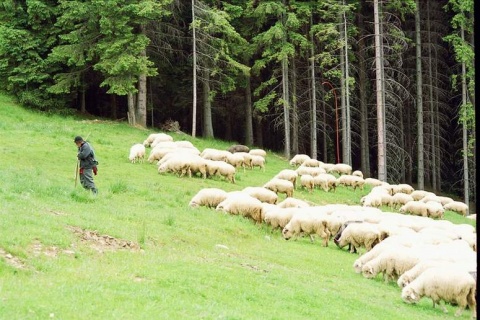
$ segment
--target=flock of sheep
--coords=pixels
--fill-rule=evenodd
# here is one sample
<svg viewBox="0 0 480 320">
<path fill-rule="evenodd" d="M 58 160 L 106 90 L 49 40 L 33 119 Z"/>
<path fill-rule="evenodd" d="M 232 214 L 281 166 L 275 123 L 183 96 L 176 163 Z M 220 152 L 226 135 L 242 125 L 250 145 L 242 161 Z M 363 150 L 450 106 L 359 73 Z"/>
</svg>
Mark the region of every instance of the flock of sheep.
<svg viewBox="0 0 480 320">
<path fill-rule="evenodd" d="M 445 209 L 467 216 L 469 208 L 463 203 L 422 190 L 416 190 L 408 184 L 391 184 L 372 178 L 363 178 L 362 172 L 354 170 L 347 164 L 329 164 L 313 159 L 304 154 L 297 154 L 290 161 L 291 168 L 280 171 L 262 186 L 249 186 L 240 191 L 228 192 L 219 188 L 202 188 L 189 202 L 190 207 L 203 206 L 234 215 L 241 215 L 256 222 L 270 225 L 272 230 L 279 229 L 286 240 L 308 235 L 313 243 L 315 237 L 321 238 L 323 246 L 327 247 L 331 239 L 341 249 L 348 246 L 350 252 L 355 253 L 362 247 L 365 251 L 353 264 L 354 271 L 368 278 L 373 278 L 382 273 L 385 282 L 396 281 L 401 290 L 401 298 L 408 303 L 418 302 L 424 296 L 432 299 L 434 308 L 437 304 L 446 312 L 443 302 L 458 305 L 456 315 L 460 315 L 467 306 L 472 312 L 472 317 L 476 317 L 476 229 L 468 224 L 455 224 L 443 219 Z M 226 150 L 206 149 L 201 152 L 187 141 L 175 141 L 168 135 L 159 133 L 150 135 L 143 143 L 132 146 L 129 157 L 130 162 L 141 161 L 145 158 L 145 147 L 151 147 L 148 162 L 158 161 L 158 172 L 171 172 L 181 176 L 199 174 L 204 178 L 215 175 L 223 176 L 227 181 L 234 183 L 236 169 L 259 167 L 265 169 L 265 151 L 260 149 L 249 150 L 246 146 L 236 145 Z M 292 197 L 294 191 L 301 187 L 310 192 L 318 188 L 326 192 L 335 191 L 337 187 L 363 189 L 365 185 L 371 185 L 371 191 L 356 205 L 334 204 L 318 205 Z M 385 212 L 379 209 L 380 205 L 399 210 L 399 212 Z M 285 199 L 281 202 L 278 194 L 285 194 Z"/>
</svg>

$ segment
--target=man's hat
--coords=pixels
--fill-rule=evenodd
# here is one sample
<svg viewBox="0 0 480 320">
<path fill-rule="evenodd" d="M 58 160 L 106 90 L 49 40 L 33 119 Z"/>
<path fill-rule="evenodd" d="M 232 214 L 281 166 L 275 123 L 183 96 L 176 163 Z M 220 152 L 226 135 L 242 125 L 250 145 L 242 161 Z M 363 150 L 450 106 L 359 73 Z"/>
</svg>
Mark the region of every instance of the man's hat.
<svg viewBox="0 0 480 320">
<path fill-rule="evenodd" d="M 83 138 L 81 136 L 77 136 L 74 138 L 74 142 L 78 142 L 83 141 Z"/>
</svg>

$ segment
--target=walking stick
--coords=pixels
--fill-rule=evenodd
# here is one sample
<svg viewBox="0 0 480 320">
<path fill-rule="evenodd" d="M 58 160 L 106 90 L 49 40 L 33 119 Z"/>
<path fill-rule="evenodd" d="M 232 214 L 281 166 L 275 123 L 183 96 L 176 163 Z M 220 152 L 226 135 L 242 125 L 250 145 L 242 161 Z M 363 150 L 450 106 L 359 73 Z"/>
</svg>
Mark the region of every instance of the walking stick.
<svg viewBox="0 0 480 320">
<path fill-rule="evenodd" d="M 76 163 L 75 176 L 75 189 L 77 185 L 77 184 L 79 169 L 79 161 L 78 159 Z"/>
</svg>

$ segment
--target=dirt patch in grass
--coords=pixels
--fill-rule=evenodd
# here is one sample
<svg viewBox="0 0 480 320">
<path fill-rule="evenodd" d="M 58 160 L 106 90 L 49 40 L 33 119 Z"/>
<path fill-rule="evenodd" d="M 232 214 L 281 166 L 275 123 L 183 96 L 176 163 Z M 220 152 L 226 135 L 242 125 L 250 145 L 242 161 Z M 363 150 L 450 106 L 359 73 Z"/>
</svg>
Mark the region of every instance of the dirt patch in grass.
<svg viewBox="0 0 480 320">
<path fill-rule="evenodd" d="M 86 244 L 97 251 L 101 253 L 108 251 L 125 250 L 136 251 L 140 251 L 140 247 L 137 243 L 128 240 L 118 239 L 109 235 L 100 235 L 97 231 L 85 230 L 79 227 L 69 226 L 67 228 L 80 238 L 81 242 Z"/>
<path fill-rule="evenodd" d="M 61 253 L 69 255 L 74 255 L 75 251 L 67 249 L 62 249 L 56 246 L 45 246 L 38 240 L 36 240 L 31 244 L 30 249 L 34 256 L 38 257 L 39 256 L 43 254 L 45 256 L 54 258 L 58 256 Z"/>
<path fill-rule="evenodd" d="M 4 260 L 5 258 L 6 263 L 11 266 L 18 269 L 27 269 L 26 265 L 17 257 L 16 257 L 9 253 L 4 250 L 5 249 L 0 248 L 0 258 L 1 256 Z"/>
</svg>

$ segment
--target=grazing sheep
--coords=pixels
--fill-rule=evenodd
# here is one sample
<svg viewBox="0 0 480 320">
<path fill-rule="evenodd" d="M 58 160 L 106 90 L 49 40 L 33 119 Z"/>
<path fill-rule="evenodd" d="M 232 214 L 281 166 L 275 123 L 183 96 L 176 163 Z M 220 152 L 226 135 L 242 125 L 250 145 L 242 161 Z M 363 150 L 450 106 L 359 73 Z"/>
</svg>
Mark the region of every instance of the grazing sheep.
<svg viewBox="0 0 480 320">
<path fill-rule="evenodd" d="M 243 156 L 235 153 L 231 153 L 229 154 L 228 154 L 226 159 L 225 160 L 226 162 L 230 164 L 236 168 L 242 167 L 245 172 L 245 167 L 244 158 Z"/>
<path fill-rule="evenodd" d="M 272 178 L 271 180 L 266 183 L 263 187 L 271 190 L 278 194 L 279 193 L 284 193 L 287 197 L 291 197 L 293 196 L 294 186 L 292 182 L 282 179 L 276 178 Z"/>
<path fill-rule="evenodd" d="M 265 162 L 266 162 L 265 158 L 259 155 L 257 155 L 251 154 L 251 161 L 250 165 L 252 169 L 256 167 L 258 167 L 263 170 L 264 173 L 265 171 Z"/>
<path fill-rule="evenodd" d="M 444 209 L 441 203 L 440 202 L 432 201 L 427 201 L 426 204 L 427 205 L 428 217 L 435 219 L 443 219 L 444 217 Z"/>
<path fill-rule="evenodd" d="M 325 169 L 324 169 L 320 167 L 309 167 L 302 165 L 301 165 L 295 170 L 299 176 L 308 174 L 314 177 L 320 174 L 322 174 L 326 173 Z"/>
<path fill-rule="evenodd" d="M 191 155 L 190 156 L 189 169 L 188 173 L 189 177 L 192 177 L 192 175 L 196 175 L 199 172 L 203 179 L 206 179 L 207 175 L 207 161 L 199 156 L 194 154 L 193 154 Z"/>
<path fill-rule="evenodd" d="M 337 185 L 343 185 L 346 187 L 350 186 L 351 187 L 352 187 L 354 191 L 358 188 L 362 189 L 363 190 L 364 183 L 365 183 L 364 179 L 358 176 L 355 176 L 347 174 L 342 174 L 337 180 Z"/>
<path fill-rule="evenodd" d="M 431 298 L 433 303 L 434 309 L 437 303 L 446 314 L 448 312 L 445 306 L 441 304 L 441 300 L 445 303 L 452 303 L 458 305 L 455 316 L 460 316 L 467 305 L 472 313 L 472 317 L 476 319 L 476 282 L 472 276 L 466 271 L 460 268 L 453 266 L 447 266 L 443 267 L 438 267 L 428 268 L 423 272 L 413 281 L 402 289 L 401 297 L 407 303 L 415 303 L 425 296 Z"/>
<path fill-rule="evenodd" d="M 236 192 L 228 194 L 226 199 L 219 203 L 216 208 L 217 211 L 223 211 L 235 215 L 241 215 L 245 217 L 250 218 L 257 223 L 261 223 L 263 218 L 263 205 L 261 201 L 243 192 Z"/>
<path fill-rule="evenodd" d="M 276 204 L 278 199 L 278 195 L 274 192 L 270 190 L 263 187 L 247 187 L 242 190 L 242 191 L 250 195 L 251 196 L 256 198 L 262 202 L 273 204 Z"/>
<path fill-rule="evenodd" d="M 267 154 L 265 150 L 261 149 L 250 149 L 250 151 L 248 153 L 252 155 L 255 155 L 263 157 L 265 159 L 266 159 Z"/>
<path fill-rule="evenodd" d="M 218 163 L 217 161 L 217 166 L 216 175 L 222 176 L 226 180 L 232 182 L 230 183 L 235 183 L 235 177 L 236 171 L 235 167 L 225 162 L 219 161 Z"/>
<path fill-rule="evenodd" d="M 375 207 L 377 208 L 381 206 L 382 204 L 382 195 L 378 193 L 370 193 L 365 196 L 362 197 L 360 201 L 361 205 L 365 207 Z"/>
<path fill-rule="evenodd" d="M 435 195 L 433 193 L 423 190 L 415 190 L 409 194 L 415 199 L 413 200 L 418 201 L 424 197 L 430 194 L 431 196 L 432 194 Z"/>
<path fill-rule="evenodd" d="M 290 221 L 295 214 L 299 212 L 299 209 L 295 207 L 281 208 L 277 207 L 277 208 L 265 211 L 264 221 L 272 226 L 272 231 L 276 229 L 283 229 Z"/>
<path fill-rule="evenodd" d="M 471 263 L 465 262 L 456 262 L 441 260 L 436 260 L 427 259 L 419 261 L 413 268 L 408 270 L 397 279 L 397 284 L 400 288 L 404 288 L 407 285 L 413 281 L 428 268 L 436 267 L 449 266 L 455 266 L 459 268 L 464 268 L 465 271 L 470 272 L 476 271 L 476 262 Z"/>
<path fill-rule="evenodd" d="M 399 209 L 399 212 L 403 213 L 407 213 L 419 216 L 428 217 L 428 207 L 425 203 L 418 201 L 409 201 Z"/>
<path fill-rule="evenodd" d="M 343 231 L 337 243 L 336 243 L 339 248 L 342 248 L 350 244 L 350 252 L 355 253 L 359 247 L 365 247 L 366 251 L 370 251 L 373 247 L 387 237 L 386 233 L 379 230 L 376 224 L 366 223 L 354 223 L 348 225 Z"/>
<path fill-rule="evenodd" d="M 305 188 L 307 191 L 311 193 L 313 190 L 315 186 L 314 180 L 312 176 L 310 175 L 302 175 L 300 178 L 300 182 L 301 186 Z"/>
<path fill-rule="evenodd" d="M 292 166 L 296 166 L 300 165 L 306 160 L 311 159 L 310 156 L 309 156 L 305 154 L 296 154 L 289 162 L 290 165 Z"/>
<path fill-rule="evenodd" d="M 362 273 L 365 278 L 375 278 L 380 273 L 382 273 L 384 279 L 387 283 L 391 280 L 396 281 L 402 274 L 416 265 L 420 259 L 418 252 L 412 250 L 409 248 L 395 247 L 392 249 L 387 249 L 373 259 L 365 263 L 362 267 Z"/>
<path fill-rule="evenodd" d="M 130 149 L 129 156 L 128 158 L 132 164 L 138 161 L 143 162 L 145 155 L 146 149 L 145 151 L 145 146 L 142 144 L 136 143 L 138 144 L 134 144 Z"/>
<path fill-rule="evenodd" d="M 465 217 L 468 215 L 469 209 L 468 205 L 462 202 L 458 201 L 453 201 L 448 203 L 447 203 L 442 207 L 446 210 L 453 211 L 457 213 L 461 214 Z"/>
<path fill-rule="evenodd" d="M 350 165 L 343 163 L 337 163 L 331 168 L 329 172 L 332 173 L 336 173 L 340 175 L 345 175 L 343 174 L 351 175 L 352 171 L 352 167 Z"/>
<path fill-rule="evenodd" d="M 400 192 L 406 193 L 407 194 L 411 194 L 414 190 L 414 189 L 411 185 L 405 183 L 397 185 L 400 187 Z"/>
<path fill-rule="evenodd" d="M 315 185 L 317 185 L 326 192 L 328 192 L 333 189 L 333 191 L 335 191 L 337 186 L 337 179 L 334 175 L 326 173 L 323 173 L 313 177 Z"/>
<path fill-rule="evenodd" d="M 306 159 L 301 165 L 305 167 L 320 167 L 321 163 L 319 160 L 315 159 Z"/>
<path fill-rule="evenodd" d="M 363 177 L 364 177 L 362 172 L 360 170 L 357 170 L 353 171 L 351 175 L 356 176 L 357 176 L 363 179 Z"/>
<path fill-rule="evenodd" d="M 362 268 L 366 263 L 375 258 L 379 256 L 382 252 L 390 250 L 399 247 L 403 248 L 406 247 L 401 241 L 395 243 L 396 239 L 401 239 L 404 237 L 398 236 L 391 236 L 386 239 L 375 246 L 369 251 L 363 254 L 358 258 L 354 262 L 353 267 L 356 273 L 362 273 Z M 395 241 L 386 241 L 387 240 L 393 240 Z"/>
<path fill-rule="evenodd" d="M 380 186 L 384 184 L 385 183 L 380 180 L 375 178 L 366 178 L 365 180 L 365 184 L 369 185 L 373 187 L 378 186 Z"/>
<path fill-rule="evenodd" d="M 249 147 L 248 147 L 244 145 L 232 145 L 226 150 L 232 153 L 241 152 L 247 152 L 247 154 L 250 150 Z"/>
<path fill-rule="evenodd" d="M 228 194 L 227 192 L 221 189 L 217 188 L 203 188 L 193 197 L 189 203 L 189 207 L 197 207 L 201 206 L 212 207 L 217 207 L 219 203 L 226 199 Z"/>
<path fill-rule="evenodd" d="M 190 159 L 187 157 L 175 157 L 169 159 L 158 167 L 158 173 L 160 173 L 171 172 L 175 174 L 179 174 L 179 177 L 182 177 L 189 172 L 189 167 Z"/>
<path fill-rule="evenodd" d="M 226 150 L 222 150 L 210 148 L 206 148 L 201 152 L 200 156 L 205 159 L 219 161 L 226 161 L 227 158 L 229 154 L 232 154 Z"/>
<path fill-rule="evenodd" d="M 294 170 L 288 169 L 284 169 L 274 176 L 274 178 L 281 179 L 289 181 L 293 184 L 294 188 L 296 187 L 296 182 L 298 175 L 298 173 Z"/>
<path fill-rule="evenodd" d="M 448 203 L 450 203 L 454 201 L 452 198 L 444 196 L 437 196 L 437 197 L 440 201 L 443 206 Z"/>
<path fill-rule="evenodd" d="M 244 161 L 244 165 L 246 168 L 253 169 L 252 160 L 253 162 L 253 155 L 249 154 L 251 153 L 243 152 L 236 152 L 237 155 L 239 155 L 243 156 Z"/>
<path fill-rule="evenodd" d="M 392 197 L 392 207 L 396 208 L 400 207 L 404 205 L 408 202 L 410 201 L 414 201 L 413 197 L 409 194 L 402 192 L 397 192 L 399 193 L 395 193 Z"/>
<path fill-rule="evenodd" d="M 159 134 L 150 145 L 151 148 L 153 148 L 157 146 L 158 144 L 163 143 L 167 145 L 173 142 L 173 137 L 167 134 Z"/>
<path fill-rule="evenodd" d="M 147 159 L 149 163 L 152 163 L 156 161 L 160 161 L 165 155 L 176 150 L 177 149 L 171 148 L 155 148 L 150 151 L 150 153 L 148 159 Z"/>
<path fill-rule="evenodd" d="M 183 148 L 189 148 L 196 149 L 196 148 L 190 141 L 186 140 L 178 140 L 173 142 L 178 146 L 176 147 Z"/>
<path fill-rule="evenodd" d="M 302 200 L 296 198 L 290 197 L 288 197 L 276 205 L 281 208 L 283 208 L 295 207 L 296 208 L 303 208 L 310 207 L 310 205 L 306 202 Z"/>
<path fill-rule="evenodd" d="M 310 214 L 300 213 L 296 213 L 291 219 L 286 226 L 282 229 L 282 234 L 285 240 L 288 240 L 293 237 L 295 240 L 300 234 L 309 235 L 311 241 L 313 243 L 315 234 L 324 240 L 324 246 L 327 247 L 330 236 L 330 232 L 328 230 L 326 221 L 315 219 L 315 217 Z"/>
<path fill-rule="evenodd" d="M 146 147 L 150 147 L 152 143 L 156 140 L 159 142 L 162 141 L 173 141 L 173 139 L 170 135 L 163 133 L 153 133 L 149 135 L 145 141 L 144 139 L 143 145 Z"/>
</svg>

